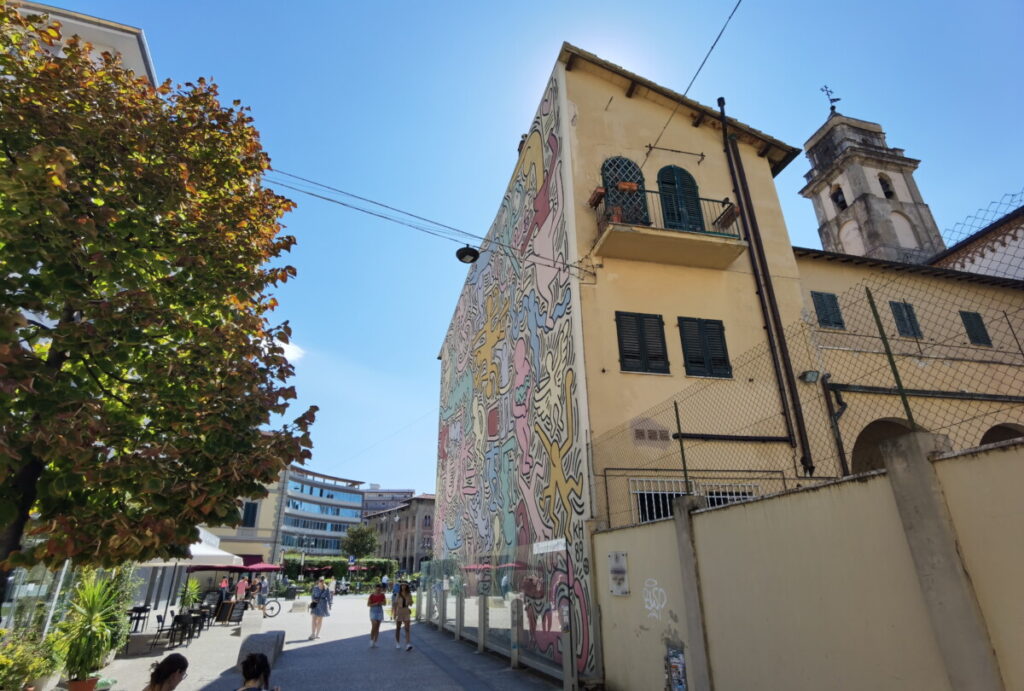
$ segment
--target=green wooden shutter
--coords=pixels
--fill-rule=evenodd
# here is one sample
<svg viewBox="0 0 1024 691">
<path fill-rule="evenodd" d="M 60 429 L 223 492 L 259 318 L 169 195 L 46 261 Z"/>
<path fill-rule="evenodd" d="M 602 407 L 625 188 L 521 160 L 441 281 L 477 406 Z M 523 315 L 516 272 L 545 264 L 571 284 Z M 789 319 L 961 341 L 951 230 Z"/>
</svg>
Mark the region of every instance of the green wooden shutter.
<svg viewBox="0 0 1024 691">
<path fill-rule="evenodd" d="M 650 372 L 669 373 L 669 364 L 665 339 L 663 321 L 661 315 L 641 315 L 643 340 L 646 364 L 645 370 Z"/>
<path fill-rule="evenodd" d="M 819 326 L 827 328 L 845 329 L 845 325 L 839 305 L 837 295 L 830 293 L 811 291 L 811 295 Z"/>
<path fill-rule="evenodd" d="M 897 301 L 890 301 L 890 307 L 897 327 L 898 335 L 909 338 L 922 338 L 922 333 L 913 307 L 910 303 Z"/>
<path fill-rule="evenodd" d="M 960 315 L 970 342 L 975 345 L 992 346 L 992 342 L 984 323 L 982 316 L 978 312 L 960 311 Z"/>
<path fill-rule="evenodd" d="M 692 175 L 678 166 L 666 166 L 659 171 L 658 176 L 659 193 L 661 197 L 664 227 L 670 229 L 706 232 L 700 205 L 698 187 Z"/>
<path fill-rule="evenodd" d="M 724 323 L 719 320 L 702 320 L 707 358 L 707 366 L 711 376 L 718 377 L 731 377 L 732 373 L 727 351 L 724 333 Z"/>
<path fill-rule="evenodd" d="M 705 351 L 705 344 L 700 319 L 683 317 L 679 317 L 678 322 L 684 355 L 684 366 L 687 375 L 696 376 L 709 376 L 710 372 Z"/>
<path fill-rule="evenodd" d="M 615 314 L 618 338 L 621 371 L 643 371 L 643 354 L 639 324 L 638 315 L 617 311 Z"/>
</svg>

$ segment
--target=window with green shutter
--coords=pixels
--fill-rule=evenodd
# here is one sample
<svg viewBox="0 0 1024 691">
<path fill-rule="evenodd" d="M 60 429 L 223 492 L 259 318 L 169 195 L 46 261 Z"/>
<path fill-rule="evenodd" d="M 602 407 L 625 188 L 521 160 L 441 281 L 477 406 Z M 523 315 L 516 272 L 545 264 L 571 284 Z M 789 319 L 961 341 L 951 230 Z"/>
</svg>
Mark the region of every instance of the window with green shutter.
<svg viewBox="0 0 1024 691">
<path fill-rule="evenodd" d="M 897 328 L 898 334 L 903 337 L 919 339 L 923 337 L 913 306 L 910 303 L 898 301 L 890 301 L 890 305 Z"/>
<path fill-rule="evenodd" d="M 247 502 L 249 501 L 243 503 L 243 512 L 241 524 L 242 527 L 256 527 L 256 520 L 258 505 L 256 502 Z"/>
<path fill-rule="evenodd" d="M 698 232 L 705 232 L 704 222 L 701 210 L 697 183 L 691 174 L 677 166 L 671 165 L 661 169 L 657 176 L 665 228 Z"/>
<path fill-rule="evenodd" d="M 984 323 L 982 316 L 978 312 L 960 311 L 959 313 L 971 344 L 992 347 L 992 342 Z"/>
<path fill-rule="evenodd" d="M 722 321 L 687 317 L 678 317 L 678 323 L 684 356 L 684 364 L 687 375 L 727 378 L 731 378 L 732 374 L 724 334 L 724 326 Z"/>
<path fill-rule="evenodd" d="M 620 366 L 622 371 L 638 372 L 670 373 L 662 316 L 658 315 L 616 311 L 615 315 L 620 355 Z"/>
<path fill-rule="evenodd" d="M 845 329 L 845 325 L 839 305 L 837 295 L 830 293 L 811 291 L 811 296 L 818 321 L 819 326 L 827 328 L 841 329 Z"/>
</svg>

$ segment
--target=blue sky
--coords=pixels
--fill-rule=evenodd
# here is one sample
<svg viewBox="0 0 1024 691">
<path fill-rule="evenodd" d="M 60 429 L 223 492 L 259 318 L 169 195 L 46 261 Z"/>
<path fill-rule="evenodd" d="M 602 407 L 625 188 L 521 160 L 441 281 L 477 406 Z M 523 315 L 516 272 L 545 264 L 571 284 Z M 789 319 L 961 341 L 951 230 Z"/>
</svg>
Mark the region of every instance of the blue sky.
<svg viewBox="0 0 1024 691">
<path fill-rule="evenodd" d="M 53 5 L 144 28 L 159 78 L 179 82 L 213 76 L 226 100 L 237 98 L 250 107 L 274 166 L 483 236 L 491 224 L 516 159 L 519 136 L 527 130 L 563 40 L 677 91 L 684 90 L 735 1 L 688 2 L 307 2 L 288 6 L 263 0 L 148 2 L 137 0 L 51 0 Z M 1019 119 L 1024 107 L 1019 71 L 1024 63 L 1024 4 L 1017 0 L 835 3 L 744 0 L 689 95 L 707 105 L 724 95 L 730 115 L 798 147 L 827 117 L 827 103 L 819 88 L 827 82 L 836 92 L 842 113 L 882 124 L 892 145 L 923 161 L 915 178 L 941 229 L 948 228 L 990 202 L 1024 187 Z M 452 257 L 457 245 L 298 194 L 288 194 L 300 204 L 284 221 L 300 242 L 289 258 L 300 274 L 279 292 L 278 318 L 290 320 L 303 355 L 297 362 L 298 411 L 307 404 L 319 405 L 312 470 L 427 493 L 434 490 L 439 368 L 436 358 L 467 271 Z M 812 206 L 797 194 L 809 165 L 802 155 L 775 180 L 793 244 L 819 247 Z"/>
</svg>

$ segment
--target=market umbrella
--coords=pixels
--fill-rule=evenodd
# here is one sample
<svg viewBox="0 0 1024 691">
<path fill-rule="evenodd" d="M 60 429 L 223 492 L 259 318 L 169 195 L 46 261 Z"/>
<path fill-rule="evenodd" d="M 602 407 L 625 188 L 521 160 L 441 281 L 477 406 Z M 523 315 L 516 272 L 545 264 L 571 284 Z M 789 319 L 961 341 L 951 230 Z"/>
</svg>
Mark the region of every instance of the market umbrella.
<svg viewBox="0 0 1024 691">
<path fill-rule="evenodd" d="M 245 567 L 245 570 L 252 572 L 269 572 L 282 570 L 281 566 L 276 565 L 263 562 L 258 562 Z"/>
</svg>

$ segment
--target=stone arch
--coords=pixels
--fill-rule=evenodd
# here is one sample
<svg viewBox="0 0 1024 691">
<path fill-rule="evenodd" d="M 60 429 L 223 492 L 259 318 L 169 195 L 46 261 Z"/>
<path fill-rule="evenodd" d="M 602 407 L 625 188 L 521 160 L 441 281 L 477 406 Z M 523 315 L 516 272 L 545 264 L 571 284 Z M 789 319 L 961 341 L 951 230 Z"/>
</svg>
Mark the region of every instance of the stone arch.
<svg viewBox="0 0 1024 691">
<path fill-rule="evenodd" d="M 924 431 L 919 426 L 916 430 L 909 421 L 898 418 L 886 418 L 873 421 L 863 428 L 857 438 L 853 448 L 851 460 L 851 471 L 854 475 L 884 468 L 884 462 L 880 452 L 880 446 L 882 442 L 899 437 L 914 431 Z"/>
<path fill-rule="evenodd" d="M 895 190 L 894 190 L 891 179 L 884 173 L 878 173 L 878 179 L 879 185 L 884 197 L 888 199 L 892 199 L 896 198 Z"/>
<path fill-rule="evenodd" d="M 919 243 L 914 233 L 912 225 L 908 218 L 901 213 L 897 212 L 892 212 L 890 217 L 896 237 L 900 247 L 919 249 Z"/>
<path fill-rule="evenodd" d="M 839 240 L 843 253 L 851 255 L 863 256 L 865 253 L 865 248 L 858 224 L 856 221 L 851 220 L 842 225 L 839 231 Z"/>
<path fill-rule="evenodd" d="M 1012 439 L 1024 438 L 1024 426 L 1016 423 L 1002 423 L 994 426 L 987 430 L 981 438 L 980 444 L 987 444 L 1011 440 Z"/>
</svg>

